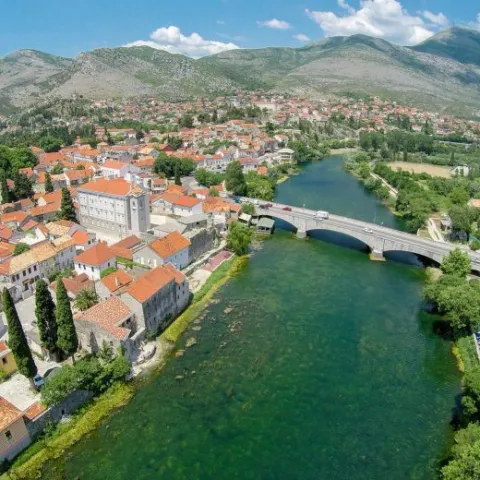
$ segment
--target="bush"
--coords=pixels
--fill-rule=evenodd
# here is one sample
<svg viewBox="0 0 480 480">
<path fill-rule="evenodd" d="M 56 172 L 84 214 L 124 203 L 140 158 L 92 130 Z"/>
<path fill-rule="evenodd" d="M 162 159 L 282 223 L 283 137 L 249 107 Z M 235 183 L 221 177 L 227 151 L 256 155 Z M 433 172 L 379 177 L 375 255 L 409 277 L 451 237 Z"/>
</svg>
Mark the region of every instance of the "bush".
<svg viewBox="0 0 480 480">
<path fill-rule="evenodd" d="M 480 248 L 480 241 L 478 239 L 474 239 L 470 244 L 470 248 L 475 251 L 479 250 Z"/>
<path fill-rule="evenodd" d="M 100 277 L 103 278 L 117 271 L 116 267 L 112 266 L 105 269 L 100 273 Z"/>
</svg>

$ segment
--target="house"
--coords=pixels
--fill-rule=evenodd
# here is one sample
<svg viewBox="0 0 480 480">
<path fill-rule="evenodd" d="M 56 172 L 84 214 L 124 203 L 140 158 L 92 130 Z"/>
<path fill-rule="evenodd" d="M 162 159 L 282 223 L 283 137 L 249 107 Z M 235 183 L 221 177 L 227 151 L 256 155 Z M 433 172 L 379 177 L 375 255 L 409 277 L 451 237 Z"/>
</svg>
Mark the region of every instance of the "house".
<svg viewBox="0 0 480 480">
<path fill-rule="evenodd" d="M 146 232 L 150 228 L 149 195 L 134 183 L 130 183 L 121 178 L 111 180 L 101 179 L 92 181 L 78 188 L 79 214 L 80 223 L 86 227 L 114 232 L 121 236 L 125 236 L 132 233 Z"/>
<path fill-rule="evenodd" d="M 135 345 L 131 340 L 137 330 L 137 325 L 134 313 L 131 310 L 118 296 L 111 296 L 106 300 L 93 306 L 89 309 L 74 316 L 75 325 L 80 345 L 81 348 L 86 350 L 93 354 L 98 353 L 103 346 L 105 344 L 112 348 L 114 353 L 122 350 L 129 360 L 133 359 Z"/>
<path fill-rule="evenodd" d="M 78 224 L 72 221 L 64 220 L 58 220 L 52 222 L 46 223 L 45 226 L 48 231 L 48 233 L 51 237 L 56 238 L 61 237 L 67 235 L 73 238 L 74 234 L 79 231 L 84 232 L 85 228 Z"/>
<path fill-rule="evenodd" d="M 456 176 L 455 175 L 459 176 L 466 177 L 469 175 L 470 171 L 470 167 L 469 167 L 466 165 L 460 165 L 455 167 L 450 170 L 452 176 Z"/>
<path fill-rule="evenodd" d="M 17 366 L 12 352 L 4 341 L 0 341 L 0 369 L 5 375 L 9 375 L 13 373 L 17 370 Z"/>
<path fill-rule="evenodd" d="M 294 153 L 295 153 L 292 149 L 286 148 L 281 148 L 276 154 L 276 158 L 278 162 L 283 163 L 292 163 L 294 159 Z"/>
<path fill-rule="evenodd" d="M 25 424 L 23 413 L 4 398 L 0 396 L 0 462 L 12 459 L 30 444 L 31 440 Z"/>
<path fill-rule="evenodd" d="M 178 195 L 174 193 L 167 192 L 159 196 L 159 200 L 156 201 L 162 204 L 165 211 L 171 214 L 176 215 L 181 217 L 202 214 L 202 203 L 200 199 L 183 195 Z"/>
<path fill-rule="evenodd" d="M 167 189 L 168 185 L 168 181 L 164 178 L 157 178 L 152 180 L 151 185 L 151 191 L 154 193 L 161 193 L 165 191 Z"/>
<path fill-rule="evenodd" d="M 82 230 L 78 230 L 73 233 L 71 237 L 75 244 L 77 251 L 83 251 L 91 246 L 95 245 L 97 243 L 96 234 L 93 232 L 89 232 Z"/>
<path fill-rule="evenodd" d="M 125 270 L 118 269 L 110 274 L 101 279 L 97 284 L 96 289 L 98 295 L 102 298 L 107 298 L 113 295 L 117 295 L 121 293 L 126 287 L 134 281 L 134 278 L 128 274 Z"/>
<path fill-rule="evenodd" d="M 102 167 L 102 175 L 107 178 L 124 178 L 130 173 L 136 174 L 141 172 L 139 168 L 129 163 L 126 163 L 114 160 L 106 160 Z"/>
<path fill-rule="evenodd" d="M 188 283 L 184 275 L 171 264 L 167 264 L 155 268 L 147 272 L 129 285 L 126 290 L 120 296 L 121 300 L 135 313 L 138 324 L 138 329 L 142 328 L 145 331 L 156 333 L 163 331 L 173 320 L 177 315 L 185 309 L 189 302 L 190 294 Z"/>
<path fill-rule="evenodd" d="M 114 251 L 104 242 L 99 242 L 99 243 L 87 249 L 83 252 L 73 258 L 74 268 L 78 275 L 85 273 L 91 280 L 99 280 L 101 277 L 101 273 L 108 268 L 112 267 L 116 267 L 116 256 Z"/>
<path fill-rule="evenodd" d="M 87 169 L 76 169 L 74 170 L 65 170 L 63 174 L 65 179 L 65 182 L 67 187 L 77 186 L 87 182 L 93 175 L 92 169 L 85 170 Z"/>
<path fill-rule="evenodd" d="M 162 238 L 155 240 L 134 253 L 133 260 L 138 263 L 152 267 L 171 263 L 178 269 L 184 269 L 190 262 L 189 253 L 190 241 L 180 233 L 175 231 Z"/>
<path fill-rule="evenodd" d="M 13 253 L 15 249 L 15 245 L 9 243 L 2 240 L 0 240 L 0 263 L 4 262 L 13 256 Z"/>
<path fill-rule="evenodd" d="M 121 258 L 129 260 L 133 260 L 134 253 L 143 247 L 144 243 L 141 239 L 134 235 L 132 235 L 110 246 L 111 249 L 115 254 L 117 258 Z"/>
<path fill-rule="evenodd" d="M 39 279 L 47 278 L 55 273 L 73 265 L 73 258 L 76 254 L 74 242 L 70 238 L 62 237 L 55 242 L 44 242 L 40 244 L 32 246 L 30 250 L 11 258 L 0 265 L 0 287 L 6 287 L 11 291 L 14 301 L 29 297 L 33 294 L 35 282 Z"/>
<path fill-rule="evenodd" d="M 74 300 L 77 295 L 83 290 L 94 289 L 94 282 L 84 273 L 70 278 L 66 277 L 62 277 L 62 282 L 67 292 L 67 294 L 71 300 Z M 56 294 L 57 285 L 57 281 L 53 281 L 49 287 L 53 294 Z"/>
</svg>

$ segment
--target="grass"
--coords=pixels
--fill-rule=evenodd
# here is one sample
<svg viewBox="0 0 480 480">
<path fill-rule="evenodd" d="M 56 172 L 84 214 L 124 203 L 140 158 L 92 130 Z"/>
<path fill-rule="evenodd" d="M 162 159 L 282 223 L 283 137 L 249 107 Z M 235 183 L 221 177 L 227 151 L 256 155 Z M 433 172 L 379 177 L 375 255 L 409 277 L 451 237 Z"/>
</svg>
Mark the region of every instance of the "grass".
<svg viewBox="0 0 480 480">
<path fill-rule="evenodd" d="M 477 367 L 479 361 L 477 355 L 475 346 L 472 335 L 465 336 L 456 336 L 454 346 L 452 350 L 457 359 L 459 370 L 463 373 L 472 370 L 476 365 Z"/>
<path fill-rule="evenodd" d="M 70 422 L 58 426 L 51 435 L 46 435 L 34 443 L 15 460 L 10 470 L 0 479 L 23 480 L 32 480 L 41 478 L 42 469 L 46 463 L 63 456 L 65 452 L 87 434 L 96 429 L 103 419 L 110 415 L 112 411 L 128 403 L 134 395 L 134 387 L 119 382 L 113 386 L 106 392 L 91 403 L 78 410 Z"/>
<path fill-rule="evenodd" d="M 160 338 L 171 343 L 176 343 L 188 327 L 203 311 L 208 304 L 212 297 L 227 281 L 238 273 L 242 269 L 245 264 L 247 257 L 233 257 L 226 261 L 213 272 L 199 291 L 194 295 L 192 303 L 186 311 L 181 315 L 161 334 Z"/>
</svg>

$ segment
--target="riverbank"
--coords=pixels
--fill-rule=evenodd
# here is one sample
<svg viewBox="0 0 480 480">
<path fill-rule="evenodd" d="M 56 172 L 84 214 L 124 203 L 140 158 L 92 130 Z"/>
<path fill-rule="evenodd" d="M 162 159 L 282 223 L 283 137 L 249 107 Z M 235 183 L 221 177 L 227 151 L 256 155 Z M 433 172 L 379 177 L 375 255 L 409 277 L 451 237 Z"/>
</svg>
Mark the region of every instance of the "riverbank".
<svg viewBox="0 0 480 480">
<path fill-rule="evenodd" d="M 80 408 L 72 417 L 68 423 L 58 424 L 51 434 L 45 434 L 17 457 L 9 471 L 0 477 L 0 480 L 32 480 L 40 478 L 41 472 L 47 462 L 53 461 L 63 456 L 65 452 L 83 438 L 94 430 L 107 418 L 117 410 L 128 404 L 135 394 L 135 383 L 130 384 L 117 384 L 96 399 Z M 239 273 L 247 261 L 247 257 L 239 257 L 233 256 L 217 267 L 198 291 L 193 296 L 192 302 L 182 315 L 177 318 L 160 336 L 157 340 L 157 353 L 147 364 L 143 365 L 141 370 L 143 374 L 153 370 L 160 371 L 167 363 L 176 344 L 190 324 L 200 318 L 203 311 L 209 304 L 214 294 L 234 276 Z"/>
<path fill-rule="evenodd" d="M 46 463 L 64 456 L 66 451 L 87 435 L 97 428 L 103 420 L 128 403 L 133 397 L 135 393 L 133 385 L 127 384 L 116 384 L 102 395 L 79 409 L 68 422 L 59 424 L 52 433 L 46 433 L 16 458 L 9 471 L 0 477 L 1 480 L 33 480 L 41 478 L 41 473 Z"/>
</svg>

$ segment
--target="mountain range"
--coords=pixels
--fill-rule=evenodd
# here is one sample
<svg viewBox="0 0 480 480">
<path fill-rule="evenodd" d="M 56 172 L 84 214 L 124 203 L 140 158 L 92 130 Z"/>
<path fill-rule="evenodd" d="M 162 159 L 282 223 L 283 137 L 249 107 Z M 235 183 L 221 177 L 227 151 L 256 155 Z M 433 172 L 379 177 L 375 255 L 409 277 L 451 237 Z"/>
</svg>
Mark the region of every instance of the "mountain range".
<svg viewBox="0 0 480 480">
<path fill-rule="evenodd" d="M 363 35 L 344 37 L 329 37 L 300 48 L 273 47 L 269 48 L 231 50 L 216 55 L 195 59 L 144 46 L 97 49 L 80 55 L 74 59 L 56 56 L 34 50 L 20 50 L 0 59 L 0 111 L 7 113 L 32 104 L 46 97 L 70 98 L 74 93 L 91 99 L 128 98 L 145 95 L 155 95 L 166 100 L 183 100 L 200 96 L 232 93 L 236 88 L 291 92 L 318 97 L 325 95 L 378 95 L 407 104 L 428 108 L 442 109 L 461 114 L 480 115 L 480 32 L 462 27 L 452 27 L 413 47 L 404 47 L 392 44 L 384 40 Z"/>
</svg>

